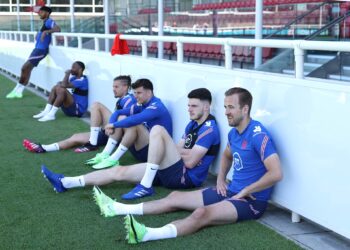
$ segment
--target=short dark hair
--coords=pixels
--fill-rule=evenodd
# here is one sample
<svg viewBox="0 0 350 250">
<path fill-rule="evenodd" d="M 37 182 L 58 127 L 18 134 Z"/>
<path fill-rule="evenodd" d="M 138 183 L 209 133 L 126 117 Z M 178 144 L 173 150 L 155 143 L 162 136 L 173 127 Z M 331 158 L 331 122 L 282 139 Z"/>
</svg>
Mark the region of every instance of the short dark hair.
<svg viewBox="0 0 350 250">
<path fill-rule="evenodd" d="M 248 114 L 250 114 L 250 112 L 252 105 L 253 98 L 250 92 L 246 89 L 239 87 L 229 88 L 225 93 L 225 96 L 231 96 L 235 94 L 237 94 L 239 98 L 239 104 L 242 109 L 245 105 L 248 105 Z"/>
<path fill-rule="evenodd" d="M 116 77 L 115 76 L 114 81 L 121 81 L 122 83 L 127 85 L 129 89 L 131 86 L 131 77 L 128 75 L 121 75 Z"/>
<path fill-rule="evenodd" d="M 199 89 L 195 89 L 190 92 L 187 97 L 189 98 L 193 98 L 198 99 L 202 101 L 208 101 L 211 105 L 212 100 L 212 96 L 210 91 L 208 89 L 204 88 L 197 88 Z"/>
<path fill-rule="evenodd" d="M 151 90 L 153 93 L 153 86 L 152 82 L 148 79 L 147 79 L 141 78 L 143 79 L 139 79 L 131 85 L 132 89 L 137 89 L 135 88 L 143 87 L 145 89 Z"/>
<path fill-rule="evenodd" d="M 49 13 L 50 15 L 52 13 L 52 9 L 51 8 L 46 6 L 42 6 L 39 10 L 40 11 L 45 11 Z"/>
<path fill-rule="evenodd" d="M 85 69 L 85 64 L 84 63 L 80 61 L 76 61 L 75 63 L 79 65 L 79 66 L 82 70 L 83 72 Z"/>
</svg>

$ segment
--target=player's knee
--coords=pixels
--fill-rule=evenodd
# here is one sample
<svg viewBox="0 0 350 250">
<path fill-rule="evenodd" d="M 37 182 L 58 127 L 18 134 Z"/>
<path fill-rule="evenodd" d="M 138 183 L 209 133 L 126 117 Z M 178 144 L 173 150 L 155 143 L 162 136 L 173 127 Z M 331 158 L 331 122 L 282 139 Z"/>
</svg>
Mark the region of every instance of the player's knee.
<svg viewBox="0 0 350 250">
<path fill-rule="evenodd" d="M 208 219 L 207 208 L 205 207 L 201 207 L 196 209 L 195 209 L 193 213 L 192 212 L 191 216 L 195 221 L 203 221 L 207 219 Z"/>
<path fill-rule="evenodd" d="M 156 126 L 153 126 L 150 132 L 150 135 L 153 136 L 160 135 L 164 133 L 165 131 L 164 127 L 159 125 L 154 125 Z"/>
<path fill-rule="evenodd" d="M 65 94 L 66 90 L 65 88 L 59 85 L 56 85 L 55 88 L 56 93 L 59 94 Z"/>
<path fill-rule="evenodd" d="M 97 102 L 94 102 L 91 107 L 92 110 L 99 110 L 101 107 L 101 103 Z"/>
</svg>

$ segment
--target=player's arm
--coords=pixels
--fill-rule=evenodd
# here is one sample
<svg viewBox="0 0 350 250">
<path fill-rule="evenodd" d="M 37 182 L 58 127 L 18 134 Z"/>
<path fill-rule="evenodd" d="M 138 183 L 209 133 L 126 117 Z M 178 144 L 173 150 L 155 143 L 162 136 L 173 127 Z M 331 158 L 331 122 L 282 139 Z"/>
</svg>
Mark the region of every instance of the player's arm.
<svg viewBox="0 0 350 250">
<path fill-rule="evenodd" d="M 162 115 L 163 114 L 156 109 L 150 109 L 146 108 L 146 109 L 139 113 L 129 116 L 122 120 L 114 122 L 113 124 L 114 128 L 127 128 L 135 126 L 140 124 L 154 119 Z"/>
<path fill-rule="evenodd" d="M 226 177 L 232 165 L 233 158 L 232 155 L 231 149 L 228 143 L 225 149 L 221 158 L 220 167 L 217 179 L 217 193 L 222 195 L 225 196 L 227 195 L 227 186 Z"/>
<path fill-rule="evenodd" d="M 60 83 L 61 86 L 65 88 L 76 88 L 76 86 L 72 83 L 69 81 L 69 77 L 71 73 L 71 70 L 66 70 L 65 73 L 65 75 L 63 79 Z"/>
<path fill-rule="evenodd" d="M 186 141 L 182 138 L 178 143 L 176 146 L 177 146 L 177 149 L 181 156 L 181 152 L 184 148 L 185 142 Z"/>
<path fill-rule="evenodd" d="M 110 124 L 113 123 L 117 121 L 119 116 L 123 115 L 125 116 L 129 116 L 131 111 L 131 108 L 124 108 L 126 109 L 117 110 L 110 116 L 109 121 Z"/>
<path fill-rule="evenodd" d="M 51 29 L 43 31 L 43 34 L 45 31 L 45 35 L 50 34 L 57 32 L 60 32 L 61 30 L 61 29 L 57 24 L 56 26 L 56 22 L 53 27 Z"/>
<path fill-rule="evenodd" d="M 205 155 L 207 153 L 208 149 L 208 148 L 199 145 L 195 145 L 190 149 L 185 149 L 183 148 L 179 150 L 180 154 L 185 166 L 190 169 L 195 167 Z"/>
<path fill-rule="evenodd" d="M 278 156 L 276 152 L 267 157 L 263 162 L 266 168 L 267 172 L 257 181 L 248 186 L 243 189 L 236 195 L 233 197 L 239 199 L 248 196 L 252 197 L 251 196 L 251 194 L 265 189 L 270 187 L 282 179 L 282 172 L 280 164 L 280 161 Z"/>
<path fill-rule="evenodd" d="M 43 41 L 46 35 L 61 31 L 61 29 L 53 20 L 50 24 L 49 22 L 49 26 L 45 26 L 49 29 L 43 31 L 41 34 L 41 41 Z"/>
</svg>

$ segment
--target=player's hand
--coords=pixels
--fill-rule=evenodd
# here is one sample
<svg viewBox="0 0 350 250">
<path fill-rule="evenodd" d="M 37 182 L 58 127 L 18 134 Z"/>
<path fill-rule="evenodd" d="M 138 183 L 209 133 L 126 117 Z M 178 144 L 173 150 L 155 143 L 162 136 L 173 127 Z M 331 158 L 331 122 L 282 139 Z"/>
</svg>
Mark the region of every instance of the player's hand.
<svg viewBox="0 0 350 250">
<path fill-rule="evenodd" d="M 67 70 L 66 69 L 65 74 L 71 74 L 71 70 L 69 70 L 71 69 Z"/>
<path fill-rule="evenodd" d="M 217 188 L 216 186 L 217 192 L 218 194 L 226 197 L 227 195 L 227 185 L 228 185 L 226 181 L 224 180 L 219 180 L 218 178 L 217 183 Z"/>
<path fill-rule="evenodd" d="M 243 188 L 240 192 L 232 197 L 234 199 L 238 199 L 238 200 L 240 199 L 249 198 L 253 200 L 257 200 L 256 199 L 253 195 L 249 193 L 244 189 Z"/>
<path fill-rule="evenodd" d="M 115 129 L 113 125 L 114 124 L 107 124 L 105 127 L 105 133 L 108 135 L 112 135 L 114 133 L 114 129 Z"/>
</svg>

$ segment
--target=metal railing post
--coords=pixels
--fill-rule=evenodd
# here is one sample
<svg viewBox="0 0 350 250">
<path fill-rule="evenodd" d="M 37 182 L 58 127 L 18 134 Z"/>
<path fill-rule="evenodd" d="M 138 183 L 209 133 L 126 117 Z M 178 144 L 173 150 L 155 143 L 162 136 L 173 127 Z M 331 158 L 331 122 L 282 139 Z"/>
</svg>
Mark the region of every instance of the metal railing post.
<svg viewBox="0 0 350 250">
<path fill-rule="evenodd" d="M 94 37 L 94 45 L 95 51 L 99 51 L 99 39 L 96 37 Z"/>
<path fill-rule="evenodd" d="M 176 44 L 177 48 L 177 62 L 182 63 L 183 63 L 184 57 L 183 44 L 179 39 Z"/>
<path fill-rule="evenodd" d="M 299 45 L 300 44 L 296 44 L 294 48 L 295 66 L 295 77 L 298 79 L 303 79 L 304 77 L 304 50 L 301 49 Z"/>
<path fill-rule="evenodd" d="M 148 54 L 147 47 L 147 41 L 143 39 L 141 41 L 142 52 L 142 56 L 143 58 L 147 58 L 147 52 Z"/>
<path fill-rule="evenodd" d="M 232 46 L 230 45 L 226 42 L 224 46 L 225 56 L 225 68 L 228 69 L 232 69 Z"/>
</svg>

